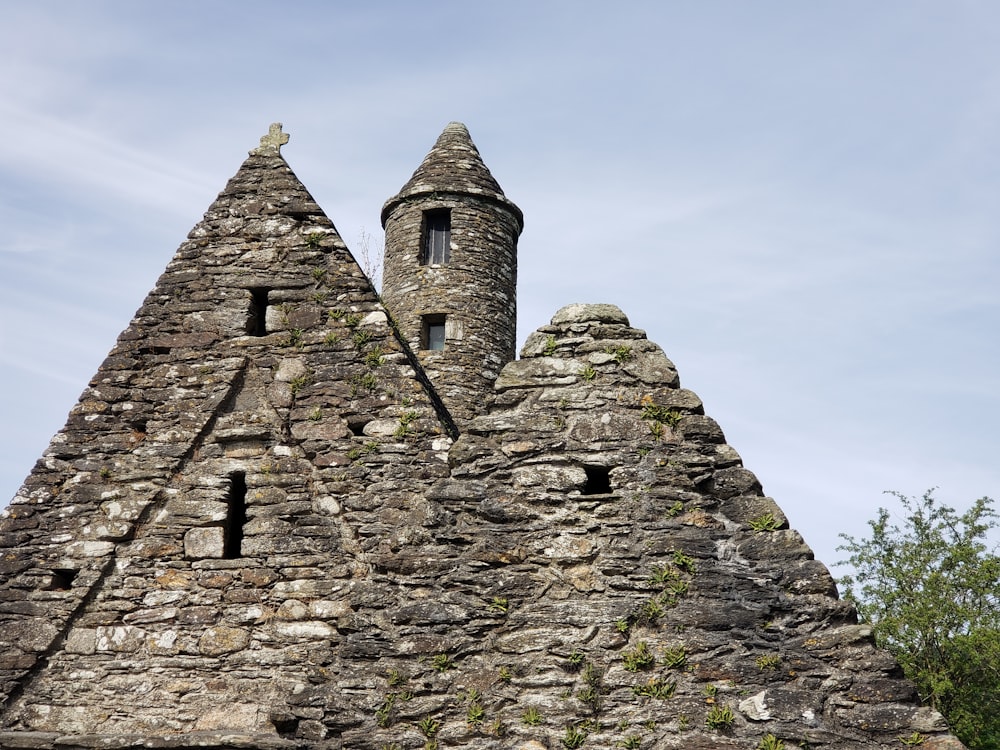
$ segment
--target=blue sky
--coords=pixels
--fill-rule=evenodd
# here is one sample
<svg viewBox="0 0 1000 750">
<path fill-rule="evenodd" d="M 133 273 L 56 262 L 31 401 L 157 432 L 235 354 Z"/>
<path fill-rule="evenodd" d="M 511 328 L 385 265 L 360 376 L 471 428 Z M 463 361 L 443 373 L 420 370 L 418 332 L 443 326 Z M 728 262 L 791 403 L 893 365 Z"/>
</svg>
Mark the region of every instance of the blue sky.
<svg viewBox="0 0 1000 750">
<path fill-rule="evenodd" d="M 272 121 L 282 121 L 292 140 L 282 152 L 354 249 L 365 232 L 378 238 L 380 205 L 405 182 L 448 121 L 465 121 L 488 166 L 526 216 L 519 257 L 520 340 L 568 302 L 615 302 L 667 352 L 744 460 L 824 562 L 836 562 L 837 532 L 861 534 L 890 489 L 916 495 L 936 485 L 939 498 L 963 509 L 981 495 L 1000 496 L 998 365 L 1000 361 L 1000 6 L 992 2 L 617 2 L 367 2 L 59 2 L 5 3 L 0 52 L 0 505 L 11 497 L 176 249 Z"/>
</svg>

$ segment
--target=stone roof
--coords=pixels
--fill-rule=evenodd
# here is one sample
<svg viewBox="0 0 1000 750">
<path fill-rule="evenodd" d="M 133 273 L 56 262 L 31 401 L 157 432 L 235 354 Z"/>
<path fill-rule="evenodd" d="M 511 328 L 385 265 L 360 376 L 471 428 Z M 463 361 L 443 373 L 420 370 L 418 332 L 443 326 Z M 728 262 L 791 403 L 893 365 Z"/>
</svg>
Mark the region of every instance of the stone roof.
<svg viewBox="0 0 1000 750">
<path fill-rule="evenodd" d="M 426 157 L 397 195 L 391 198 L 384 204 L 381 215 L 383 227 L 394 207 L 404 200 L 420 196 L 437 194 L 445 195 L 458 193 L 477 196 L 483 199 L 502 204 L 514 213 L 519 224 L 518 232 L 523 226 L 523 216 L 519 208 L 506 198 L 500 186 L 484 163 L 465 125 L 459 122 L 452 122 L 447 125 Z"/>
<path fill-rule="evenodd" d="M 280 132 L 249 156 L 179 250 L 0 521 L 0 748 L 226 748 L 308 750 L 462 747 L 528 750 L 566 747 L 755 748 L 767 737 L 829 750 L 900 747 L 900 737 L 923 736 L 925 749 L 961 748 L 936 712 L 920 707 L 913 687 L 837 593 L 833 580 L 734 450 L 663 352 L 614 305 L 570 304 L 529 337 L 518 360 L 504 366 L 485 410 L 458 435 L 423 371 L 389 324 L 386 311 L 339 236 L 280 154 Z"/>
</svg>

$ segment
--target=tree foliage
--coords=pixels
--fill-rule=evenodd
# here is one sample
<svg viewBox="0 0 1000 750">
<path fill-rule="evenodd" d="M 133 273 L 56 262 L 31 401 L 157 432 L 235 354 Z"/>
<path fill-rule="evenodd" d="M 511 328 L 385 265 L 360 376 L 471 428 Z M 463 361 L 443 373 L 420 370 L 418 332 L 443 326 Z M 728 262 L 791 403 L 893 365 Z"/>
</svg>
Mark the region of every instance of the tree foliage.
<svg viewBox="0 0 1000 750">
<path fill-rule="evenodd" d="M 902 525 L 893 522 L 887 509 L 879 508 L 877 519 L 869 521 L 871 536 L 860 540 L 842 533 L 845 543 L 837 548 L 851 555 L 846 562 L 856 571 L 838 580 L 846 597 L 855 602 L 861 619 L 872 626 L 877 644 L 893 653 L 907 676 L 915 683 L 924 702 L 940 711 L 948 720 L 956 736 L 972 749 L 1000 748 L 1000 560 L 988 546 L 988 534 L 998 526 L 990 498 L 980 498 L 964 514 L 937 502 L 930 490 L 918 499 L 891 492 L 901 503 L 907 515 Z"/>
</svg>

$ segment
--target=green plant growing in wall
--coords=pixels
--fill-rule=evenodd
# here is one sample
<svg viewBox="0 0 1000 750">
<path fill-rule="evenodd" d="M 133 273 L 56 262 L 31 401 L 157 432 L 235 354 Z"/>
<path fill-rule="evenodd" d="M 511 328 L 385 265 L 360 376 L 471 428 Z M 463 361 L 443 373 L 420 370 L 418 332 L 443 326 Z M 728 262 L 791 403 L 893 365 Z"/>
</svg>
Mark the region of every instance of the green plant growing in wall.
<svg viewBox="0 0 1000 750">
<path fill-rule="evenodd" d="M 585 655 L 575 648 L 566 659 L 568 667 L 571 671 L 578 671 L 583 666 L 585 659 Z"/>
<path fill-rule="evenodd" d="M 755 660 L 755 663 L 759 671 L 772 671 L 777 670 L 781 663 L 781 656 L 777 654 L 758 655 Z"/>
<path fill-rule="evenodd" d="M 378 384 L 378 379 L 374 372 L 370 371 L 362 374 L 356 374 L 350 378 L 350 383 L 351 395 L 356 396 L 363 392 L 373 393 L 376 389 Z"/>
<path fill-rule="evenodd" d="M 430 739 L 436 736 L 440 730 L 442 725 L 441 721 L 432 717 L 428 716 L 421 719 L 418 723 L 418 728 L 424 736 Z"/>
<path fill-rule="evenodd" d="M 385 353 L 380 345 L 375 345 L 365 356 L 365 361 L 368 367 L 373 368 L 379 367 L 383 364 L 384 360 L 383 358 Z M 361 332 L 356 332 L 355 335 L 356 336 Z"/>
<path fill-rule="evenodd" d="M 601 709 L 602 679 L 601 671 L 591 663 L 587 663 L 584 668 L 582 675 L 584 686 L 577 694 L 577 698 L 588 707 L 590 711 L 595 714 Z"/>
<path fill-rule="evenodd" d="M 290 391 L 293 398 L 309 383 L 309 375 L 302 375 L 295 378 L 289 382 Z"/>
<path fill-rule="evenodd" d="M 749 525 L 751 529 L 757 532 L 771 532 L 780 529 L 780 523 L 771 512 L 766 512 L 760 516 L 749 521 Z"/>
<path fill-rule="evenodd" d="M 314 281 L 318 284 L 322 282 L 327 273 L 326 269 L 317 267 L 312 269 L 311 274 Z"/>
<path fill-rule="evenodd" d="M 511 681 L 513 678 L 513 672 L 506 666 L 500 666 L 498 670 L 498 679 L 502 682 L 506 683 Z"/>
<path fill-rule="evenodd" d="M 301 349 L 304 343 L 303 339 L 304 335 L 303 329 L 296 328 L 289 330 L 289 337 L 286 343 L 286 345 Z"/>
<path fill-rule="evenodd" d="M 313 422 L 318 422 L 322 420 L 323 415 L 321 407 L 318 406 L 313 409 L 313 411 L 309 414 L 308 419 Z"/>
<path fill-rule="evenodd" d="M 621 364 L 632 359 L 632 348 L 627 345 L 620 345 L 613 347 L 609 346 L 605 348 L 605 353 L 612 355 L 616 363 Z"/>
<path fill-rule="evenodd" d="M 784 750 L 785 746 L 784 742 L 778 738 L 773 734 L 767 734 L 761 738 L 757 746 L 757 750 Z"/>
<path fill-rule="evenodd" d="M 681 646 L 666 648 L 661 651 L 661 663 L 669 669 L 680 669 L 685 663 L 687 658 L 685 649 L 683 645 Z"/>
<path fill-rule="evenodd" d="M 587 382 L 591 382 L 595 380 L 597 376 L 597 372 L 591 365 L 587 365 L 581 373 L 582 379 Z"/>
<path fill-rule="evenodd" d="M 614 625 L 617 632 L 624 634 L 628 632 L 630 626 L 627 618 L 619 618 L 615 620 Z"/>
<path fill-rule="evenodd" d="M 660 422 L 654 421 L 649 424 L 650 434 L 654 441 L 661 442 L 665 436 L 666 432 L 664 425 Z"/>
<path fill-rule="evenodd" d="M 735 720 L 735 715 L 731 707 L 727 705 L 722 704 L 718 705 L 713 705 L 706 714 L 705 725 L 710 729 L 718 731 L 729 729 L 733 724 Z"/>
<path fill-rule="evenodd" d="M 524 724 L 528 726 L 539 726 L 543 721 L 543 717 L 540 711 L 535 706 L 529 706 L 522 715 L 521 719 Z"/>
<path fill-rule="evenodd" d="M 586 739 L 587 735 L 585 731 L 573 725 L 566 726 L 564 735 L 560 741 L 563 747 L 569 750 L 573 750 L 582 746 Z"/>
<path fill-rule="evenodd" d="M 666 613 L 659 596 L 654 596 L 646 600 L 640 608 L 636 620 L 643 624 L 653 624 Z"/>
<path fill-rule="evenodd" d="M 656 404 L 653 400 L 651 396 L 645 396 L 641 402 L 643 406 L 641 417 L 642 419 L 666 425 L 672 428 L 676 426 L 684 416 L 679 411 L 671 407 L 666 407 Z"/>
<path fill-rule="evenodd" d="M 488 607 L 489 611 L 503 614 L 507 614 L 509 607 L 508 599 L 504 597 L 496 597 L 495 595 L 492 599 Z"/>
<path fill-rule="evenodd" d="M 666 700 L 673 696 L 676 689 L 676 682 L 665 680 L 661 678 L 653 678 L 644 684 L 633 686 L 632 691 L 636 696 L 641 697 L 662 700 Z"/>
<path fill-rule="evenodd" d="M 633 750 L 641 747 L 641 737 L 637 735 L 631 735 L 616 742 L 616 746 Z"/>
<path fill-rule="evenodd" d="M 360 351 L 372 340 L 373 336 L 371 332 L 365 329 L 355 328 L 352 334 L 352 341 L 357 349 Z"/>
<path fill-rule="evenodd" d="M 556 350 L 557 346 L 557 341 L 554 335 L 549 335 L 546 340 L 543 350 L 543 354 L 546 356 L 550 356 L 554 354 Z"/>
<path fill-rule="evenodd" d="M 406 411 L 399 418 L 399 424 L 393 433 L 396 438 L 405 438 L 412 430 L 411 426 L 420 415 L 414 411 Z"/>
<path fill-rule="evenodd" d="M 673 564 L 683 571 L 693 574 L 696 569 L 696 563 L 695 559 L 679 550 L 672 550 L 672 558 Z"/>
<path fill-rule="evenodd" d="M 651 650 L 645 641 L 639 641 L 633 649 L 628 649 L 624 651 L 622 656 L 624 668 L 628 671 L 635 672 L 651 668 L 655 663 L 655 658 Z"/>
<path fill-rule="evenodd" d="M 387 679 L 390 687 L 398 687 L 404 684 L 407 680 L 406 676 L 399 670 L 394 668 L 387 669 Z"/>
<path fill-rule="evenodd" d="M 369 441 L 361 446 L 356 446 L 350 449 L 346 455 L 350 460 L 355 461 L 366 455 L 379 453 L 380 449 L 379 444 L 374 441 Z"/>
<path fill-rule="evenodd" d="M 434 670 L 443 673 L 452 669 L 456 666 L 447 653 L 441 653 L 436 655 L 432 658 L 431 665 Z"/>
<path fill-rule="evenodd" d="M 897 738 L 904 746 L 917 746 L 923 744 L 927 738 L 918 731 L 914 731 L 911 735 L 904 735 Z"/>
<path fill-rule="evenodd" d="M 392 713 L 397 697 L 396 693 L 389 693 L 375 712 L 376 722 L 379 727 L 384 728 L 391 726 L 392 720 Z"/>
<path fill-rule="evenodd" d="M 339 336 L 336 332 L 330 331 L 325 335 L 324 339 L 324 343 L 329 346 L 336 344 L 339 340 Z"/>
<path fill-rule="evenodd" d="M 666 511 L 666 515 L 669 519 L 677 516 L 684 510 L 684 506 L 683 502 L 678 500 Z"/>
<path fill-rule="evenodd" d="M 669 565 L 653 565 L 651 574 L 647 580 L 649 584 L 665 588 L 680 577 L 679 572 L 673 567 Z"/>
<path fill-rule="evenodd" d="M 484 721 L 486 714 L 484 707 L 477 701 L 471 701 L 468 707 L 466 714 L 467 723 L 471 726 L 477 726 Z"/>
<path fill-rule="evenodd" d="M 586 685 L 577 692 L 576 697 L 592 711 L 596 713 L 600 709 L 601 701 L 600 692 L 599 688 L 591 685 Z"/>
<path fill-rule="evenodd" d="M 306 246 L 311 249 L 316 249 L 320 247 L 324 234 L 323 232 L 317 232 L 310 232 L 306 237 Z"/>
</svg>

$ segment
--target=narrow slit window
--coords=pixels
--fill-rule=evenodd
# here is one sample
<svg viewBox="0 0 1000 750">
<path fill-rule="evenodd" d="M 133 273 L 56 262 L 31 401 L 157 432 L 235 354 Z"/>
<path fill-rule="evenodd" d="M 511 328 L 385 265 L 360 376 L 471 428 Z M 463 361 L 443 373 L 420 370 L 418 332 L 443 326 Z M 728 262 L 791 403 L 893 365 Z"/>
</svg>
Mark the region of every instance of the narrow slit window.
<svg viewBox="0 0 1000 750">
<path fill-rule="evenodd" d="M 249 315 L 247 326 L 247 334 L 254 336 L 263 336 L 267 334 L 266 323 L 266 316 L 268 305 L 268 298 L 269 290 L 265 288 L 254 288 L 249 290 L 251 295 Z"/>
<path fill-rule="evenodd" d="M 608 494 L 612 492 L 608 468 L 599 466 L 585 465 L 584 469 L 586 476 L 586 482 L 582 494 L 589 495 Z"/>
<path fill-rule="evenodd" d="M 450 263 L 451 212 L 448 208 L 424 212 L 424 225 L 421 261 L 422 265 L 444 265 Z"/>
<path fill-rule="evenodd" d="M 422 320 L 421 341 L 421 348 L 425 350 L 440 351 L 444 350 L 445 346 L 445 315 L 425 315 Z"/>
<path fill-rule="evenodd" d="M 240 557 L 243 538 L 243 532 L 246 521 L 246 504 L 247 486 L 244 472 L 235 472 L 229 476 L 230 486 L 227 498 L 228 509 L 225 530 L 223 557 L 227 559 L 236 559 Z"/>
</svg>

